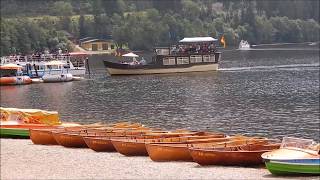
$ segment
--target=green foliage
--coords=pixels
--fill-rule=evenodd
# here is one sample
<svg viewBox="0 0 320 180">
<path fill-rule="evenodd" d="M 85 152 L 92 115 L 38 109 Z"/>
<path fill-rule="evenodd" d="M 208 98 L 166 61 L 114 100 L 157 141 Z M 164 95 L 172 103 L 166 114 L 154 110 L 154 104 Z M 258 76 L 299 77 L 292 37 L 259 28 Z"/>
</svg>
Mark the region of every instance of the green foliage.
<svg viewBox="0 0 320 180">
<path fill-rule="evenodd" d="M 133 49 L 150 49 L 156 46 L 162 46 L 174 43 L 186 36 L 211 36 L 219 38 L 224 34 L 228 46 L 238 44 L 242 38 L 254 44 L 280 42 L 292 42 L 319 41 L 319 1 L 313 0 L 283 0 L 279 1 L 273 0 L 246 0 L 242 1 L 236 0 L 143 0 L 139 1 L 127 0 L 68 0 L 64 1 L 54 0 L 30 0 L 26 1 L 16 0 L 1 0 L 1 56 L 13 53 L 30 53 L 47 49 L 52 50 L 71 48 L 71 44 L 67 37 L 67 33 L 76 38 L 90 37 L 105 38 L 112 36 L 118 47 L 125 45 Z"/>
</svg>

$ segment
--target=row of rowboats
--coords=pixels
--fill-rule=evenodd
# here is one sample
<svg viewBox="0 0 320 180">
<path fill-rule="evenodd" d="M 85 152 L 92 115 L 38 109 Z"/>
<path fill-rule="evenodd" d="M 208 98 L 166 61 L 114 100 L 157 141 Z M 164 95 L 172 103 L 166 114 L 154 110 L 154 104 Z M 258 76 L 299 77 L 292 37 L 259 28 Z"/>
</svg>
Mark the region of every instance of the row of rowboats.
<svg viewBox="0 0 320 180">
<path fill-rule="evenodd" d="M 184 130 L 166 131 L 159 129 L 145 127 L 140 124 L 120 123 L 108 125 L 93 125 L 46 129 L 30 129 L 30 139 L 34 144 L 49 145 L 60 145 L 69 148 L 89 148 L 97 152 L 118 152 L 126 156 L 149 156 L 152 161 L 194 161 L 201 165 L 222 165 L 249 166 L 263 164 L 262 154 L 272 150 L 279 149 L 280 145 L 279 141 L 260 137 L 248 137 L 239 135 L 229 136 L 223 133 L 215 132 L 204 132 Z"/>
<path fill-rule="evenodd" d="M 271 139 L 260 137 L 251 137 L 239 135 L 229 136 L 223 133 L 217 132 L 210 132 L 192 131 L 180 129 L 172 131 L 168 131 L 159 129 L 146 127 L 138 123 L 130 123 L 125 122 L 105 125 L 97 124 L 73 126 L 58 126 L 49 128 L 29 128 L 29 133 L 31 141 L 35 144 L 46 145 L 60 145 L 69 148 L 89 148 L 97 152 L 118 152 L 123 155 L 128 156 L 149 156 L 152 161 L 160 162 L 167 161 L 193 161 L 202 166 L 211 165 L 251 166 L 258 165 L 265 163 L 270 172 L 274 174 L 289 174 L 293 173 L 314 174 L 320 174 L 320 146 L 313 143 L 305 143 L 302 145 L 314 148 L 308 150 L 304 147 L 297 150 L 291 147 L 284 147 L 279 140 Z M 290 141 L 291 144 L 298 144 Z"/>
</svg>

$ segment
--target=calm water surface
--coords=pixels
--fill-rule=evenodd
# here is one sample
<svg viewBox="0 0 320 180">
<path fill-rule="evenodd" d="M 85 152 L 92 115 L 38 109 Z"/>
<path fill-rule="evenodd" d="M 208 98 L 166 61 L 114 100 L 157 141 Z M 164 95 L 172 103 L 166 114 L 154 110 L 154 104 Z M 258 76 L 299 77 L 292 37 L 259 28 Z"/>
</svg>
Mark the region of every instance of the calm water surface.
<svg viewBox="0 0 320 180">
<path fill-rule="evenodd" d="M 59 111 L 62 120 L 85 123 L 127 121 L 140 122 L 149 126 L 168 129 L 185 128 L 196 130 L 205 130 L 220 131 L 232 134 L 236 133 L 281 138 L 286 135 L 309 138 L 320 140 L 319 99 L 319 50 L 301 49 L 271 49 L 257 49 L 249 51 L 242 51 L 232 50 L 224 52 L 220 71 L 214 72 L 159 75 L 129 76 L 108 76 L 100 60 L 106 57 L 91 57 L 91 75 L 87 80 L 81 81 L 62 83 L 34 84 L 22 86 L 1 86 L 1 107 L 36 108 Z"/>
</svg>

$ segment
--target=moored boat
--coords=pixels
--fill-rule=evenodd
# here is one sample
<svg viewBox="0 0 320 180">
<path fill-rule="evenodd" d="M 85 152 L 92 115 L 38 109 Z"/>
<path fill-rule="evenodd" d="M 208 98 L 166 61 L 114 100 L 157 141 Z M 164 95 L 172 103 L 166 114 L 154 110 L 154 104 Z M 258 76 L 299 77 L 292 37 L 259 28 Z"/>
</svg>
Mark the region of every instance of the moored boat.
<svg viewBox="0 0 320 180">
<path fill-rule="evenodd" d="M 22 71 L 21 70 L 22 68 L 23 67 L 15 64 L 6 64 L 0 66 L 0 85 L 21 85 L 33 83 L 32 82 L 31 77 L 22 75 Z"/>
<path fill-rule="evenodd" d="M 131 53 L 129 53 L 122 56 L 127 57 L 131 57 L 134 61 L 127 63 L 119 63 L 104 61 L 104 64 L 107 70 L 110 75 L 124 75 L 147 74 L 153 74 L 174 73 L 193 72 L 210 71 L 214 71 L 218 69 L 218 63 L 221 57 L 221 53 L 216 51 L 215 42 L 218 40 L 211 37 L 193 37 L 191 38 L 185 38 L 179 41 L 179 44 L 171 47 L 161 48 L 155 48 L 155 55 L 153 58 L 152 62 L 146 63 L 144 60 L 138 61 L 136 59 L 138 55 Z"/>
<path fill-rule="evenodd" d="M 269 152 L 262 154 L 262 157 L 268 170 L 273 174 L 278 175 L 295 175 L 299 174 L 310 175 L 320 175 L 320 144 L 318 144 L 314 141 L 310 139 L 305 139 L 289 137 L 284 137 L 280 149 Z"/>
<path fill-rule="evenodd" d="M 61 145 L 65 147 L 74 148 L 86 148 L 88 147 L 84 140 L 80 134 L 81 133 L 73 133 L 69 132 L 69 133 L 64 132 L 62 133 L 58 131 L 59 132 L 53 131 L 52 132 L 53 136 L 56 141 L 59 145 Z"/>
<path fill-rule="evenodd" d="M 30 132 L 30 137 L 31 141 L 35 144 L 48 145 L 58 145 L 58 143 L 53 136 L 52 131 L 56 129 L 30 129 L 29 134 Z"/>
</svg>

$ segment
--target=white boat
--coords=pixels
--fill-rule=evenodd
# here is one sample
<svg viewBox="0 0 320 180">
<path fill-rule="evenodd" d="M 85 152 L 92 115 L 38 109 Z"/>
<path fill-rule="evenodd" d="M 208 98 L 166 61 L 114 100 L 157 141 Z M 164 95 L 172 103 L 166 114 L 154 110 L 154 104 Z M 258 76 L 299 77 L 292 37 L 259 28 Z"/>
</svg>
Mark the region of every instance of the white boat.
<svg viewBox="0 0 320 180">
<path fill-rule="evenodd" d="M 237 49 L 242 50 L 249 50 L 250 49 L 250 45 L 247 41 L 243 40 L 241 40 L 239 44 L 239 48 Z"/>
<path fill-rule="evenodd" d="M 60 75 L 62 71 L 64 73 L 69 73 L 73 75 L 80 76 L 85 75 L 86 71 L 86 63 L 87 57 L 85 53 L 79 52 L 71 52 L 73 53 L 55 55 L 51 54 L 43 54 L 36 56 L 15 56 L 1 57 L 1 64 L 13 63 L 19 65 L 23 66 L 23 73 L 31 77 L 41 77 L 46 74 L 50 73 L 51 75 L 55 74 Z M 63 66 L 57 65 L 57 61 L 64 65 Z"/>
</svg>

